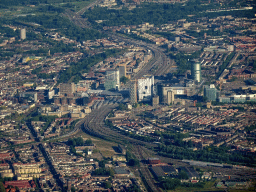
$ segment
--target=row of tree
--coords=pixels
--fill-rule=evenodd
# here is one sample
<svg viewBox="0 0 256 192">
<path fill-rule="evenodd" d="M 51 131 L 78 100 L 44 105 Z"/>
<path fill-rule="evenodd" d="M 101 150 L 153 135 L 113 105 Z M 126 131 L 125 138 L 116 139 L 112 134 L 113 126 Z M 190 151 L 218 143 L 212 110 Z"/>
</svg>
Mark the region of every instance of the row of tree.
<svg viewBox="0 0 256 192">
<path fill-rule="evenodd" d="M 210 12 L 205 12 L 208 10 L 216 9 L 220 8 L 220 5 L 212 3 L 203 5 L 199 0 L 189 1 L 185 4 L 169 4 L 147 3 L 141 4 L 140 7 L 130 10 L 126 8 L 118 9 L 110 9 L 99 7 L 89 10 L 84 13 L 84 17 L 88 18 L 90 21 L 96 25 L 95 21 L 99 20 L 103 20 L 101 26 L 131 25 L 138 25 L 147 22 L 157 25 L 168 23 L 171 21 L 175 21 L 181 19 L 195 20 L 199 17 L 206 17 L 210 18 L 222 15 L 232 15 L 238 17 L 244 16 L 249 17 L 253 17 L 254 10 L 238 11 L 234 11 Z M 187 15 L 194 15 L 194 17 L 190 17 Z"/>
<path fill-rule="evenodd" d="M 20 17 L 19 20 L 15 19 L 16 20 L 11 20 L 8 22 L 13 23 L 17 22 L 36 23 L 42 26 L 38 28 L 55 29 L 57 29 L 60 33 L 72 39 L 74 39 L 78 41 L 82 41 L 89 40 L 98 39 L 104 37 L 104 35 L 98 31 L 94 29 L 91 29 L 87 28 L 83 29 L 77 26 L 71 22 L 68 18 L 62 17 L 61 17 L 57 14 L 48 12 L 47 14 L 43 14 L 39 16 L 32 16 Z M 55 9 L 51 8 L 50 9 L 50 10 L 54 10 Z M 58 11 L 56 10 L 54 11 L 59 12 L 60 10 Z M 44 8 L 48 10 L 49 8 L 48 8 Z"/>
<path fill-rule="evenodd" d="M 79 137 L 75 138 L 69 138 L 67 144 L 70 146 L 75 146 L 73 147 L 78 146 L 85 146 L 92 145 L 92 140 L 88 139 L 85 141 L 84 141 L 82 137 Z"/>
<path fill-rule="evenodd" d="M 161 144 L 158 149 L 159 155 L 165 156 L 177 159 L 189 159 L 208 162 L 221 163 L 237 164 L 241 164 L 249 166 L 255 166 L 256 162 L 256 158 L 254 154 L 252 153 L 238 153 L 240 152 L 235 153 L 233 152 L 229 153 L 230 148 L 226 147 L 220 147 L 210 146 L 206 147 L 201 150 L 194 151 L 185 147 L 182 147 L 176 146 L 172 144 L 169 145 Z"/>
<path fill-rule="evenodd" d="M 181 183 L 180 179 L 174 178 L 163 178 L 161 179 L 160 180 L 160 186 L 165 190 L 174 190 L 178 187 L 181 186 L 179 187 L 183 187 L 190 188 L 188 187 L 199 188 L 203 188 L 205 184 L 204 182 L 194 183 Z"/>
<path fill-rule="evenodd" d="M 82 1 L 87 1 L 85 0 L 7 0 L 9 1 L 4 0 L 0 0 L 0 5 L 4 6 L 2 7 L 4 8 L 8 8 L 8 6 L 12 6 L 29 5 L 35 5 L 44 4 L 61 3 L 75 2 Z"/>
</svg>

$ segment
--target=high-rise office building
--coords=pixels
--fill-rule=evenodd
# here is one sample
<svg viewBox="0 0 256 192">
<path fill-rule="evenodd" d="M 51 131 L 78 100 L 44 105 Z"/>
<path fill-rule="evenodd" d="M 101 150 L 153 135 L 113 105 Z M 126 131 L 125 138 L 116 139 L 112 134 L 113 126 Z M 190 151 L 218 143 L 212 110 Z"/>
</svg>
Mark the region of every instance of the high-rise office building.
<svg viewBox="0 0 256 192">
<path fill-rule="evenodd" d="M 59 91 L 60 95 L 67 96 L 72 96 L 75 91 L 75 84 L 73 83 L 61 83 L 60 85 L 60 89 Z"/>
<path fill-rule="evenodd" d="M 24 28 L 20 30 L 20 39 L 22 40 L 26 39 L 26 29 Z"/>
<path fill-rule="evenodd" d="M 193 60 L 193 62 L 191 68 L 191 73 L 193 80 L 199 82 L 197 83 L 201 82 L 201 65 L 199 61 L 197 60 Z"/>
<path fill-rule="evenodd" d="M 138 79 L 138 97 L 139 101 L 151 101 L 154 91 L 153 87 L 154 85 L 154 76 L 144 76 L 144 78 Z"/>
<path fill-rule="evenodd" d="M 216 101 L 217 97 L 217 90 L 214 85 L 214 84 L 209 85 L 211 86 L 204 86 L 204 97 L 208 98 L 206 99 L 212 101 Z"/>
<path fill-rule="evenodd" d="M 116 89 L 118 90 L 120 86 L 120 79 L 119 70 L 115 69 L 113 70 L 108 70 L 106 71 L 105 82 L 104 86 L 106 90 Z"/>
<path fill-rule="evenodd" d="M 134 104 L 137 103 L 137 81 L 131 81 L 130 88 L 129 87 L 130 99 L 130 103 Z"/>
<path fill-rule="evenodd" d="M 119 72 L 120 78 L 124 76 L 126 77 L 126 65 L 119 65 Z"/>
</svg>

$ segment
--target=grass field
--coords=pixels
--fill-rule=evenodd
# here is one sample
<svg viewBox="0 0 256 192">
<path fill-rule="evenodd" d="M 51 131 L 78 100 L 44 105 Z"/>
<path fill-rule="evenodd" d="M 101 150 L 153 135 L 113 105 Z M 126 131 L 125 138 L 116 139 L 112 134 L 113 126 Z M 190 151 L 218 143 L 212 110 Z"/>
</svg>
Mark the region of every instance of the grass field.
<svg viewBox="0 0 256 192">
<path fill-rule="evenodd" d="M 188 187 L 190 188 L 182 187 L 177 187 L 175 191 L 176 192 L 193 192 L 198 191 L 196 192 L 203 191 L 222 191 L 224 190 L 216 189 L 214 186 L 216 182 L 216 180 L 212 180 L 214 181 L 209 181 L 205 184 L 204 188 L 198 188 Z M 172 191 L 171 189 L 170 192 Z"/>
<path fill-rule="evenodd" d="M 73 8 L 75 11 L 79 11 L 80 10 L 84 7 L 89 5 L 91 3 L 95 1 L 96 0 L 86 0 L 88 1 L 75 2 L 77 1 L 71 2 L 69 3 L 76 6 L 77 7 Z"/>
<path fill-rule="evenodd" d="M 76 135 L 79 136 L 80 136 L 85 139 L 91 139 L 92 141 L 96 146 L 98 151 L 103 155 L 101 156 L 107 157 L 111 157 L 116 154 L 118 154 L 114 151 L 113 147 L 118 146 L 118 144 L 113 142 L 106 141 L 95 137 L 93 137 L 81 131 Z"/>
<path fill-rule="evenodd" d="M 40 5 L 36 6 L 12 6 L 9 10 L 5 9 L 0 9 L 4 11 L 1 11 L 0 16 L 14 16 L 26 14 L 34 14 L 39 15 L 38 8 L 41 6 L 45 6 L 43 5 Z M 96 0 L 89 0 L 81 1 L 79 2 L 74 0 L 73 2 L 62 3 L 58 3 L 44 4 L 47 5 L 51 5 L 56 7 L 60 7 L 64 9 L 70 9 L 76 12 L 87 6 L 91 3 L 95 1 Z M 45 14 L 45 13 L 46 12 L 42 13 Z"/>
<path fill-rule="evenodd" d="M 215 185 L 219 180 L 215 180 L 211 181 L 208 181 L 203 188 L 195 188 L 191 187 L 191 188 L 182 187 L 178 187 L 174 190 L 169 190 L 169 192 L 175 191 L 176 192 L 205 192 L 214 191 L 218 192 L 219 191 L 224 192 L 222 191 L 231 192 L 251 192 L 256 191 L 254 187 L 252 186 L 247 189 L 243 189 L 229 188 L 216 188 Z"/>
</svg>

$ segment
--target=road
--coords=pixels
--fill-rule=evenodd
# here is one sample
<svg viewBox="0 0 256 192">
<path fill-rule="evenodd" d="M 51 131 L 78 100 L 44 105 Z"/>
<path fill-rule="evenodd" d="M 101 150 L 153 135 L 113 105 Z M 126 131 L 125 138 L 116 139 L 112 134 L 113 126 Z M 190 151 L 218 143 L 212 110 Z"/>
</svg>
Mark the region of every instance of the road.
<svg viewBox="0 0 256 192">
<path fill-rule="evenodd" d="M 157 46 L 153 44 L 151 44 L 141 41 L 125 37 L 117 33 L 107 32 L 108 36 L 113 39 L 117 39 L 131 45 L 144 47 L 149 50 L 152 51 L 153 55 L 153 59 L 142 67 L 142 69 L 137 73 L 132 76 L 131 80 L 139 79 L 140 78 L 145 75 L 149 75 L 160 76 L 168 73 L 170 70 L 175 64 L 175 62 L 166 56 L 162 49 Z"/>
<path fill-rule="evenodd" d="M 106 105 L 102 107 L 91 112 L 89 115 L 85 117 L 83 126 L 81 127 L 83 131 L 90 135 L 101 138 L 107 140 L 112 141 L 123 144 L 128 143 L 143 145 L 145 145 L 149 147 L 156 147 L 156 144 L 149 143 L 135 139 L 132 138 L 124 135 L 119 132 L 119 131 L 112 129 L 109 127 L 105 125 L 105 119 L 110 112 L 119 105 L 117 104 L 113 104 L 115 105 Z"/>
<path fill-rule="evenodd" d="M 150 148 L 156 147 L 156 144 L 140 141 L 124 135 L 120 133 L 116 130 L 111 129 L 105 125 L 105 118 L 112 110 L 118 106 L 117 104 L 114 105 L 108 105 L 104 106 L 99 109 L 93 111 L 75 126 L 76 132 L 80 126 L 82 130 L 86 133 L 99 138 L 116 142 L 124 144 L 129 143 L 138 146 L 138 153 L 142 156 L 138 159 L 143 160 L 144 157 L 141 155 L 140 146 L 146 146 Z M 117 39 L 126 43 L 131 44 L 135 46 L 140 46 L 144 47 L 148 50 L 152 51 L 153 57 L 150 62 L 146 63 L 139 72 L 133 75 L 131 80 L 135 80 L 149 74 L 149 75 L 160 76 L 168 73 L 170 69 L 174 64 L 174 61 L 172 61 L 164 54 L 162 49 L 155 45 L 132 39 L 127 38 L 115 33 L 108 32 L 104 32 L 111 38 L 116 40 Z M 86 28 L 90 26 L 85 18 L 81 18 L 81 13 L 82 14 L 89 8 L 95 5 L 97 2 L 96 3 L 86 7 L 80 11 L 75 14 L 69 11 L 66 11 L 65 16 L 67 16 L 73 23 L 82 28 Z M 140 171 L 149 191 L 162 191 L 154 184 L 154 180 L 151 175 L 147 167 L 143 165 L 140 169 Z M 129 88 L 129 84 L 125 86 Z"/>
<path fill-rule="evenodd" d="M 139 167 L 140 172 L 144 179 L 146 183 L 148 190 L 153 192 L 162 191 L 153 183 L 155 183 L 154 179 L 151 174 L 147 166 L 148 165 L 142 164 L 143 160 L 147 159 L 148 157 L 144 155 L 143 151 L 141 146 L 146 146 L 152 148 L 157 147 L 157 145 L 152 143 L 149 143 L 134 139 L 130 137 L 124 135 L 115 130 L 114 130 L 109 127 L 105 125 L 105 119 L 106 117 L 110 112 L 112 110 L 119 105 L 116 104 L 116 105 L 109 106 L 111 105 L 104 106 L 99 109 L 95 110 L 88 115 L 85 119 L 84 125 L 82 128 L 82 130 L 91 135 L 100 138 L 107 140 L 110 140 L 121 144 L 125 144 L 129 143 L 133 145 L 135 150 L 133 152 L 137 157 L 140 161 L 140 169 Z"/>
<path fill-rule="evenodd" d="M 83 15 L 85 11 L 89 9 L 94 7 L 95 6 L 100 3 L 100 0 L 97 0 L 95 1 L 82 9 L 76 12 L 76 15 Z"/>
<path fill-rule="evenodd" d="M 58 187 L 62 192 L 64 188 L 63 189 L 63 184 L 60 178 L 60 176 L 55 169 L 53 165 L 50 157 L 48 153 L 45 149 L 44 145 L 40 141 L 38 137 L 37 133 L 34 128 L 31 124 L 28 120 L 27 125 L 36 142 L 37 143 L 40 150 L 45 160 L 45 161 L 47 164 L 51 173 L 52 173 L 53 177 L 55 180 Z"/>
<path fill-rule="evenodd" d="M 145 75 L 150 74 L 148 75 L 160 76 L 168 73 L 170 70 L 175 64 L 176 63 L 164 54 L 163 49 L 153 44 L 150 44 L 142 41 L 136 40 L 122 36 L 119 34 L 111 32 L 102 31 L 102 33 L 103 33 L 107 34 L 110 38 L 119 40 L 127 43 L 128 44 L 132 44 L 132 45 L 145 47 L 147 49 L 152 51 L 154 57 L 151 61 L 144 65 L 142 69 L 137 73 L 133 75 L 131 80 L 134 80 L 140 78 Z M 99 3 L 99 0 L 96 0 L 96 1 L 77 12 L 71 12 L 73 11 L 67 9 L 63 15 L 69 18 L 69 20 L 75 24 L 76 25 L 82 28 L 88 28 L 90 27 L 90 23 L 88 22 L 86 18 L 82 18 L 82 15 L 85 11 Z"/>
</svg>

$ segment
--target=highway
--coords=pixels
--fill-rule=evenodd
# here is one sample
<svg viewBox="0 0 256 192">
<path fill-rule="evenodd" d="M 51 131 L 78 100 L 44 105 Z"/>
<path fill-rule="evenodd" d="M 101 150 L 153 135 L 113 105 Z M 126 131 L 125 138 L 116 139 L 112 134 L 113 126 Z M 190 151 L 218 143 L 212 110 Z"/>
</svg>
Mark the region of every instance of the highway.
<svg viewBox="0 0 256 192">
<path fill-rule="evenodd" d="M 116 40 L 117 39 L 132 45 L 145 47 L 147 49 L 152 51 L 154 58 L 149 62 L 143 66 L 141 70 L 137 73 L 133 75 L 131 80 L 134 80 L 140 78 L 145 75 L 149 75 L 160 76 L 168 73 L 170 70 L 175 64 L 175 62 L 165 55 L 162 48 L 161 48 L 156 45 L 133 39 L 125 37 L 119 34 L 111 32 L 101 31 L 106 34 L 111 38 Z M 69 20 L 75 24 L 76 25 L 82 28 L 90 28 L 90 24 L 87 20 L 87 18 L 82 18 L 82 14 L 88 9 L 93 7 L 99 3 L 99 0 L 96 0 L 96 1 L 77 12 L 76 13 L 72 11 L 67 9 L 63 15 L 69 18 Z"/>
<path fill-rule="evenodd" d="M 152 51 L 153 55 L 153 59 L 151 59 L 151 61 L 144 65 L 140 71 L 132 76 L 131 79 L 132 80 L 138 79 L 144 76 L 145 75 L 149 75 L 160 76 L 168 73 L 173 65 L 174 67 L 175 62 L 169 58 L 164 54 L 162 49 L 157 46 L 153 44 L 150 44 L 145 42 L 132 39 L 123 36 L 117 33 L 115 33 L 107 32 L 107 34 L 110 38 L 125 42 L 125 43 L 137 46 L 145 47 L 147 49 Z"/>
<path fill-rule="evenodd" d="M 111 32 L 102 31 L 102 33 L 104 33 L 108 35 L 111 39 L 117 39 L 131 45 L 140 46 L 152 51 L 154 58 L 149 62 L 143 66 L 141 70 L 137 73 L 133 75 L 131 80 L 134 80 L 140 78 L 145 75 L 150 74 L 148 75 L 160 76 L 168 73 L 173 66 L 174 66 L 175 62 L 169 58 L 164 54 L 162 49 L 157 46 L 153 44 L 146 43 L 142 41 L 132 39 L 122 36 L 119 34 Z M 82 28 L 90 28 L 90 24 L 87 20 L 86 18 L 82 18 L 81 15 L 75 13 L 69 10 L 67 10 L 62 14 L 65 16 L 72 22 L 76 25 Z"/>
<path fill-rule="evenodd" d="M 76 12 L 76 15 L 83 15 L 85 11 L 91 8 L 92 8 L 99 3 L 100 3 L 100 0 L 97 0 L 93 2 L 87 6 L 80 10 Z"/>
</svg>

